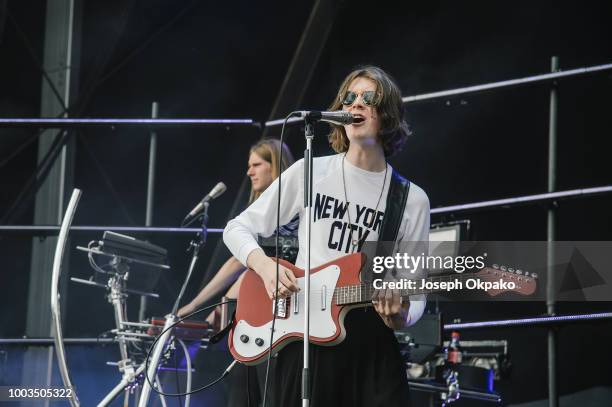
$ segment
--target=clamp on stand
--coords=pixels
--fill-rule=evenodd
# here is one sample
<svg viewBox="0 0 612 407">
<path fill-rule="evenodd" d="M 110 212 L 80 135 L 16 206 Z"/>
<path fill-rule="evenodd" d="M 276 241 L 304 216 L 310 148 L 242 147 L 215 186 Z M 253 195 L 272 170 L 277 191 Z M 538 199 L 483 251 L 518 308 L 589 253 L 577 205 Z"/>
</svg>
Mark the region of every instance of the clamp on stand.
<svg viewBox="0 0 612 407">
<path fill-rule="evenodd" d="M 98 403 L 99 407 L 108 406 L 120 393 L 124 391 L 124 406 L 129 406 L 130 396 L 134 394 L 138 399 L 139 380 L 145 369 L 145 363 L 141 364 L 131 356 L 128 342 L 133 341 L 143 343 L 143 337 L 149 339 L 148 335 L 140 334 L 132 331 L 126 315 L 126 300 L 129 294 L 158 298 L 158 294 L 127 288 L 127 284 L 130 273 L 130 263 L 139 264 L 150 267 L 169 269 L 165 259 L 165 255 L 160 252 L 160 248 L 145 242 L 140 242 L 132 238 L 106 231 L 102 242 L 91 242 L 88 247 L 76 247 L 80 250 L 87 252 L 92 266 L 97 272 L 108 276 L 108 281 L 104 284 L 91 280 L 85 280 L 72 277 L 72 281 L 83 284 L 106 289 L 108 293 L 106 296 L 108 301 L 113 307 L 116 328 L 111 331 L 115 334 L 119 347 L 121 358 L 118 362 L 112 364 L 117 366 L 122 376 L 121 381 Z M 96 264 L 93 258 L 93 254 L 103 256 L 110 257 L 109 270 L 103 269 Z M 141 251 L 133 251 L 137 246 Z"/>
<path fill-rule="evenodd" d="M 124 331 L 127 324 L 125 312 L 126 299 L 130 291 L 142 295 L 157 297 L 156 294 L 141 292 L 134 290 L 126 289 L 127 282 L 129 275 L 129 261 L 121 256 L 113 256 L 109 264 L 112 268 L 111 276 L 107 282 L 106 287 L 109 291 L 107 298 L 108 302 L 112 304 L 114 312 L 117 339 L 121 356 L 121 360 L 117 362 L 117 366 L 122 375 L 122 379 L 105 397 L 97 406 L 102 407 L 109 405 L 120 392 L 124 391 L 124 401 L 123 405 L 129 405 L 130 394 L 133 394 L 138 388 L 138 379 L 144 370 L 144 363 L 139 367 L 129 355 L 127 344 L 129 333 Z M 74 281 L 82 283 L 87 283 L 78 279 L 73 279 Z"/>
<path fill-rule="evenodd" d="M 114 256 L 110 264 L 114 273 L 107 283 L 110 290 L 107 298 L 113 307 L 116 327 L 119 332 L 124 328 L 123 324 L 126 320 L 125 309 L 125 304 L 127 296 L 125 292 L 126 284 L 129 274 L 129 267 L 126 261 Z M 136 381 L 136 367 L 133 360 L 129 357 L 126 339 L 122 336 L 117 337 L 121 358 L 117 365 L 122 375 L 122 379 L 121 383 L 125 383 L 124 405 L 128 405 L 129 401 L 129 396 L 135 387 Z"/>
</svg>

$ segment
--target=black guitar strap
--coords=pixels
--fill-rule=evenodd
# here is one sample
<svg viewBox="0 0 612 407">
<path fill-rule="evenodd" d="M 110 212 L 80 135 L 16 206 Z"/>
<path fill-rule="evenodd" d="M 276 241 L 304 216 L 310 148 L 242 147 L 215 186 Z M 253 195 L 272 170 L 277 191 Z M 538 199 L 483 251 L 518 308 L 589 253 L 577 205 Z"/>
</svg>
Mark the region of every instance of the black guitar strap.
<svg viewBox="0 0 612 407">
<path fill-rule="evenodd" d="M 396 241 L 398 235 L 402 217 L 404 213 L 410 186 L 410 182 L 394 169 L 392 173 L 389 190 L 387 197 L 385 213 L 382 223 L 381 230 L 379 234 L 379 241 Z"/>
<path fill-rule="evenodd" d="M 393 168 L 389 190 L 387 197 L 385 213 L 382 223 L 376 250 L 376 256 L 387 256 L 392 255 L 390 245 L 381 245 L 380 242 L 396 242 L 398 237 L 401 222 L 405 209 L 410 187 L 410 181 L 405 178 Z M 384 278 L 385 273 L 377 275 L 377 278 Z M 372 268 L 368 267 L 368 274 Z M 366 280 L 371 281 L 371 279 Z"/>
</svg>

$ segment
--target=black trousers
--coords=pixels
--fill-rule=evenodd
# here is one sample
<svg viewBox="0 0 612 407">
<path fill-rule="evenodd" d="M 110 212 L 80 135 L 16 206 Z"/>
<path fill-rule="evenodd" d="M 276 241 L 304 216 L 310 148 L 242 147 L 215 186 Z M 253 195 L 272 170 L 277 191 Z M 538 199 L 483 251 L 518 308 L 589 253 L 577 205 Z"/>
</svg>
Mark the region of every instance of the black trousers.
<svg viewBox="0 0 612 407">
<path fill-rule="evenodd" d="M 350 310 L 345 319 L 347 336 L 341 344 L 332 347 L 310 346 L 311 400 L 311 407 L 326 407 L 332 405 L 336 407 L 406 407 L 410 405 L 405 366 L 393 331 L 387 327 L 377 313 L 371 308 Z M 294 342 L 282 349 L 273 364 L 270 374 L 267 407 L 301 407 L 301 383 L 303 356 L 303 342 Z M 265 375 L 265 363 L 256 367 L 240 366 L 234 379 L 230 396 L 230 407 L 261 406 L 262 392 L 260 388 Z"/>
</svg>

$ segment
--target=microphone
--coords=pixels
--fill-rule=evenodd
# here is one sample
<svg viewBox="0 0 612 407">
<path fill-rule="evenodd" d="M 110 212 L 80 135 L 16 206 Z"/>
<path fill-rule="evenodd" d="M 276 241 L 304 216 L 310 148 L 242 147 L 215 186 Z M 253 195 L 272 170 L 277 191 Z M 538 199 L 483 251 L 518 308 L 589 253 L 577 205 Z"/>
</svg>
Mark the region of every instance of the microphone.
<svg viewBox="0 0 612 407">
<path fill-rule="evenodd" d="M 204 208 L 206 203 L 218 197 L 226 191 L 227 187 L 223 182 L 218 182 L 214 187 L 193 209 L 191 212 L 189 212 L 182 222 L 180 226 L 185 227 L 192 223 L 200 214 Z"/>
<path fill-rule="evenodd" d="M 298 117 L 309 119 L 315 121 L 322 121 L 330 123 L 337 125 L 344 125 L 353 123 L 354 117 L 350 112 L 339 110 L 341 111 L 298 111 L 297 113 Z"/>
</svg>

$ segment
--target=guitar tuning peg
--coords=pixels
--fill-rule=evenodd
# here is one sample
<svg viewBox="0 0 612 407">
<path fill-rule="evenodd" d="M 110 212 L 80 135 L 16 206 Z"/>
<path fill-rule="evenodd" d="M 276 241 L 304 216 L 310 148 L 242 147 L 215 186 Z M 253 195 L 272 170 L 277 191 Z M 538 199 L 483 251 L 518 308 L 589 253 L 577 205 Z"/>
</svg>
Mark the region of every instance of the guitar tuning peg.
<svg viewBox="0 0 612 407">
<path fill-rule="evenodd" d="M 514 273 L 515 271 L 515 269 L 510 267 L 507 271 L 511 273 Z"/>
<path fill-rule="evenodd" d="M 500 265 L 500 270 L 505 272 L 506 270 L 507 272 L 507 267 L 503 265 L 501 267 Z"/>
<path fill-rule="evenodd" d="M 529 272 L 527 271 L 524 272 L 525 276 L 529 276 Z"/>
<path fill-rule="evenodd" d="M 523 271 L 520 269 L 516 269 L 516 274 L 521 275 L 523 274 Z"/>
<path fill-rule="evenodd" d="M 532 278 L 536 279 L 538 277 L 537 273 L 531 273 Z"/>
<path fill-rule="evenodd" d="M 497 269 L 499 269 L 499 265 L 495 264 L 494 265 L 493 263 L 492 268 Z"/>
</svg>

